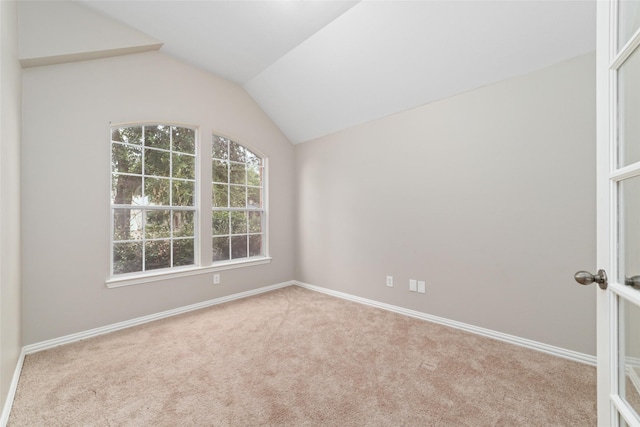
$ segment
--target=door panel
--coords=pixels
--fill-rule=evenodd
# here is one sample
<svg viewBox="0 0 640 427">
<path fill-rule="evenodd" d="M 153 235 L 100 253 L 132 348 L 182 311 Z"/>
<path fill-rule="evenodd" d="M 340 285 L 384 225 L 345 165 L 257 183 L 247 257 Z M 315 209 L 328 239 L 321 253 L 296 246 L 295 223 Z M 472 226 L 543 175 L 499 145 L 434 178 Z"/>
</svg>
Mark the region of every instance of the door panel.
<svg viewBox="0 0 640 427">
<path fill-rule="evenodd" d="M 597 88 L 598 130 L 597 148 L 598 248 L 598 268 L 609 269 L 610 282 L 608 288 L 599 290 L 597 298 L 598 332 L 598 426 L 640 426 L 640 118 L 640 1 L 614 1 L 598 3 Z"/>
</svg>

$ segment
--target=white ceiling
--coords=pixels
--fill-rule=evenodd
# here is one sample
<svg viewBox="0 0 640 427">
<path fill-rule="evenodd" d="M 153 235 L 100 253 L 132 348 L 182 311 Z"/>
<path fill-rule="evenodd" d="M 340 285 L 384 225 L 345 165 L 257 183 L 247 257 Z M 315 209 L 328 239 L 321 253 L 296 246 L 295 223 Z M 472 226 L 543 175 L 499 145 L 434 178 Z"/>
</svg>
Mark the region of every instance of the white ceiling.
<svg viewBox="0 0 640 427">
<path fill-rule="evenodd" d="M 595 50 L 595 0 L 415 1 L 340 1 L 318 0 L 237 1 L 103 1 L 79 0 L 92 8 L 164 42 L 163 51 L 242 85 L 294 144 L 300 143 L 349 127 L 544 67 Z"/>
</svg>

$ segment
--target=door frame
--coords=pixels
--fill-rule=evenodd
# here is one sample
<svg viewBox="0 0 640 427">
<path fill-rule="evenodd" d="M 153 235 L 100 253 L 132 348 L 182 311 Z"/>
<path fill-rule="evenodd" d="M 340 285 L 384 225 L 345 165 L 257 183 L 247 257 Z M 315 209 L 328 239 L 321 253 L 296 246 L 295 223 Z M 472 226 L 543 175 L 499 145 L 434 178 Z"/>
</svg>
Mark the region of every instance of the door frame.
<svg viewBox="0 0 640 427">
<path fill-rule="evenodd" d="M 610 156 L 610 135 L 609 116 L 610 100 L 609 96 L 610 31 L 610 2 L 597 1 L 596 64 L 596 114 L 597 118 L 596 171 L 596 187 L 597 201 L 596 216 L 597 220 L 596 249 L 597 266 L 608 272 L 612 271 L 610 255 L 610 199 L 609 178 L 611 161 Z M 610 400 L 610 351 L 609 338 L 611 334 L 609 321 L 610 291 L 598 289 L 596 306 L 597 306 L 597 409 L 598 426 L 602 427 L 611 425 L 613 411 Z"/>
<path fill-rule="evenodd" d="M 616 156 L 618 148 L 616 127 L 618 122 L 617 100 L 618 96 L 617 71 L 624 60 L 616 59 L 619 55 L 617 46 L 618 28 L 618 0 L 596 1 L 597 15 L 596 81 L 597 141 L 596 148 L 597 231 L 596 240 L 597 267 L 610 272 L 609 287 L 605 290 L 597 289 L 597 396 L 598 426 L 618 426 L 620 413 L 630 426 L 640 426 L 637 416 L 630 410 L 617 393 L 620 380 L 619 367 L 619 330 L 624 324 L 619 325 L 618 316 L 618 298 L 620 297 L 640 305 L 638 292 L 618 282 L 618 209 L 618 182 L 633 176 L 640 176 L 640 171 L 637 163 L 626 167 L 618 168 Z M 639 29 L 631 39 L 636 41 L 626 45 L 624 51 L 633 52 L 633 48 L 640 45 Z"/>
</svg>

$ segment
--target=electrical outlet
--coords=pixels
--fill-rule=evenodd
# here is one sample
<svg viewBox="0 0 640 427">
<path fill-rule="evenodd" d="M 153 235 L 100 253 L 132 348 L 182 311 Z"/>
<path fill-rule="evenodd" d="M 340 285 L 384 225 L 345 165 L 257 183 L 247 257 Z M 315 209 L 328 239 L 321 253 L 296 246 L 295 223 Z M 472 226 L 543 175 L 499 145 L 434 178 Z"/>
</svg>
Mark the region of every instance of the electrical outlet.
<svg viewBox="0 0 640 427">
<path fill-rule="evenodd" d="M 417 284 L 417 289 L 418 293 L 426 293 L 426 285 L 424 281 L 418 281 Z"/>
<path fill-rule="evenodd" d="M 409 290 L 413 292 L 416 292 L 417 290 L 417 281 L 414 279 L 410 279 L 409 284 Z"/>
<path fill-rule="evenodd" d="M 213 284 L 215 285 L 220 284 L 220 274 L 214 274 L 213 277 Z"/>
<path fill-rule="evenodd" d="M 389 287 L 393 287 L 393 276 L 386 276 L 386 285 Z"/>
</svg>

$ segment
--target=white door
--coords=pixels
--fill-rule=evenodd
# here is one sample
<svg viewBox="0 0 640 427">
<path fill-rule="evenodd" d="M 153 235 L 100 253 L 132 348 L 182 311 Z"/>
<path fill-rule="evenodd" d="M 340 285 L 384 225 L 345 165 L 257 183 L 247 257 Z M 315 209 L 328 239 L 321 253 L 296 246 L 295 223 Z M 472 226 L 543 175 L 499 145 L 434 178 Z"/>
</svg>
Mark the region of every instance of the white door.
<svg viewBox="0 0 640 427">
<path fill-rule="evenodd" d="M 597 115 L 598 119 L 597 152 L 597 199 L 598 203 L 597 256 L 598 267 L 608 273 L 608 286 L 602 282 L 597 296 L 598 376 L 598 426 L 640 426 L 640 47 L 640 1 L 601 1 L 597 1 Z M 603 273 L 592 277 L 576 277 L 584 281 L 603 282 Z"/>
</svg>

